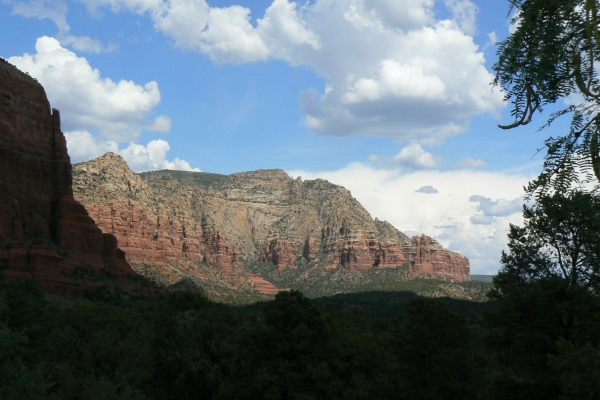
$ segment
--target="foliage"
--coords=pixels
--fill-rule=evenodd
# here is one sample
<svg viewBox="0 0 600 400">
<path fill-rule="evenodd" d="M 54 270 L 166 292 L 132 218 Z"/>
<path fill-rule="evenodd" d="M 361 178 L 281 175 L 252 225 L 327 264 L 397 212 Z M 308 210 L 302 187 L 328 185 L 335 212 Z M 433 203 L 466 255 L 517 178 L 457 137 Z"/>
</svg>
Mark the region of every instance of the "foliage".
<svg viewBox="0 0 600 400">
<path fill-rule="evenodd" d="M 525 226 L 521 227 L 511 225 L 508 244 L 509 252 L 502 255 L 502 269 L 494 280 L 494 288 L 489 295 L 499 303 L 498 313 L 490 320 L 496 331 L 491 340 L 499 351 L 502 368 L 498 383 L 498 398 L 512 397 L 549 399 L 558 398 L 562 380 L 571 373 L 567 368 L 578 368 L 571 363 L 576 349 L 585 349 L 589 346 L 597 346 L 600 340 L 600 282 L 597 275 L 600 267 L 600 240 L 597 233 L 600 228 L 600 198 L 588 193 L 573 192 L 566 194 L 557 193 L 551 196 L 542 196 L 535 207 L 524 207 Z M 563 393 L 574 392 L 568 385 L 562 384 Z M 593 354 L 594 348 L 581 354 L 588 355 Z M 580 363 L 592 362 L 582 356 Z M 553 360 L 553 368 L 548 362 L 548 356 Z"/>
<path fill-rule="evenodd" d="M 409 398 L 414 399 L 462 399 L 471 397 L 471 357 L 469 352 L 470 342 L 470 332 L 463 317 L 451 311 L 446 303 L 437 299 L 430 299 L 415 297 L 409 303 L 406 308 L 405 320 L 401 327 L 398 339 L 400 348 L 401 372 L 405 380 L 404 384 Z"/>
<path fill-rule="evenodd" d="M 562 136 L 548 138 L 545 143 L 547 150 L 543 171 L 538 178 L 530 183 L 528 190 L 541 196 L 554 189 L 563 192 L 580 181 L 580 172 L 584 172 L 583 181 L 595 181 L 594 174 L 600 181 L 600 161 L 599 150 L 600 118 L 598 113 L 600 104 L 600 85 L 596 64 L 600 59 L 600 40 L 598 6 L 598 0 L 509 0 L 512 9 L 516 10 L 512 22 L 516 29 L 506 40 L 500 43 L 497 62 L 493 68 L 496 73 L 494 84 L 502 87 L 505 92 L 505 100 L 511 101 L 513 108 L 511 113 L 515 119 L 514 123 L 500 128 L 508 129 L 528 124 L 536 111 L 542 112 L 545 106 L 553 104 L 562 99 L 568 99 L 566 108 L 552 114 L 543 128 L 550 125 L 558 118 L 567 114 L 572 115 L 570 132 Z"/>
</svg>

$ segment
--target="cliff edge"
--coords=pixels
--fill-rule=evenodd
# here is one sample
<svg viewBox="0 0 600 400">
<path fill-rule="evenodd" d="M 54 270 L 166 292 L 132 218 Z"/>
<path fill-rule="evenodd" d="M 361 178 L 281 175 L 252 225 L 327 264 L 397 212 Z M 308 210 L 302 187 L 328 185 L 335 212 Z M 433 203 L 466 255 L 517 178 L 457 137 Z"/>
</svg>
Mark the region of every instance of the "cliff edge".
<svg viewBox="0 0 600 400">
<path fill-rule="evenodd" d="M 144 278 L 135 282 L 131 279 L 137 276 L 126 260 L 125 255 L 118 247 L 116 237 L 101 231 L 82 205 L 74 199 L 72 188 L 72 171 L 64 137 L 60 127 L 60 116 L 59 111 L 51 108 L 43 88 L 37 81 L 0 58 L 0 274 L 6 279 L 15 278 L 32 279 L 47 292 L 66 294 L 81 294 L 96 287 L 108 276 L 121 280 L 122 284 L 133 290 L 139 285 L 153 287 Z"/>
</svg>

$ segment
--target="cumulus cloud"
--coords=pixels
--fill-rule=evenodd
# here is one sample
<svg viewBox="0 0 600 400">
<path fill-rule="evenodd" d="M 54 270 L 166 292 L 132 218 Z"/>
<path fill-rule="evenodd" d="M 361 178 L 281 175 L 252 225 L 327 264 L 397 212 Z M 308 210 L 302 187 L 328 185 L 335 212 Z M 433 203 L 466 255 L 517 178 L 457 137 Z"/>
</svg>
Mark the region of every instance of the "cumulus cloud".
<svg viewBox="0 0 600 400">
<path fill-rule="evenodd" d="M 175 40 L 175 44 L 180 47 L 199 50 L 207 54 L 216 62 L 237 63 L 264 60 L 272 57 L 287 58 L 296 47 L 306 45 L 314 49 L 320 49 L 320 42 L 315 33 L 308 29 L 297 12 L 297 4 L 286 0 L 274 0 L 270 7 L 266 10 L 263 18 L 257 20 L 256 27 L 250 23 L 251 9 L 237 5 L 223 8 L 211 7 L 203 0 L 172 0 L 156 7 L 152 13 L 156 28 Z"/>
<path fill-rule="evenodd" d="M 464 132 L 472 116 L 487 112 L 495 113 L 503 106 L 502 94 L 488 90 L 493 77 L 485 68 L 485 59 L 472 37 L 476 30 L 477 7 L 470 0 L 445 0 L 443 4 L 451 12 L 451 18 L 443 20 L 436 19 L 435 0 L 317 0 L 300 6 L 288 0 L 275 0 L 253 24 L 250 9 L 239 5 L 220 8 L 211 6 L 204 0 L 82 0 L 93 13 L 105 6 L 116 12 L 126 10 L 151 16 L 157 30 L 171 38 L 177 47 L 201 51 L 219 63 L 242 63 L 276 58 L 286 60 L 292 65 L 307 65 L 327 81 L 325 90 L 307 88 L 300 96 L 305 125 L 317 133 L 342 136 L 358 134 L 397 136 L 433 142 Z"/>
<path fill-rule="evenodd" d="M 488 164 L 483 160 L 479 159 L 475 159 L 471 157 L 468 157 L 461 160 L 454 164 L 454 167 L 461 169 L 471 169 L 484 168 L 488 166 Z"/>
<path fill-rule="evenodd" d="M 417 142 L 412 142 L 402 149 L 398 154 L 393 157 L 393 163 L 412 169 L 431 169 L 436 168 L 439 164 L 439 157 L 434 156 L 432 153 L 426 152 Z"/>
<path fill-rule="evenodd" d="M 7 60 L 37 79 L 44 87 L 52 106 L 61 110 L 61 120 L 71 161 L 75 163 L 89 160 L 102 155 L 109 151 L 121 154 L 135 172 L 160 169 L 171 169 L 201 171 L 180 158 L 168 161 L 167 153 L 170 149 L 168 142 L 163 140 L 152 140 L 146 146 L 135 143 L 143 130 L 165 132 L 171 130 L 171 120 L 165 116 L 152 117 L 153 110 L 159 103 L 161 98 L 157 83 L 153 81 L 142 86 L 130 81 L 122 80 L 117 83 L 107 78 L 101 78 L 100 72 L 90 66 L 87 60 L 66 49 L 55 38 L 41 37 L 36 44 L 37 54 L 12 57 Z M 120 148 L 119 142 L 130 142 L 126 148 Z M 94 135 L 91 130 L 97 131 L 100 135 Z"/>
<path fill-rule="evenodd" d="M 77 131 L 65 132 L 65 137 L 67 141 L 67 149 L 72 163 L 76 163 L 86 161 L 100 156 L 108 152 L 119 153 L 119 145 L 116 141 L 110 140 L 104 140 L 94 136 L 93 134 L 85 130 L 79 130 Z"/>
<path fill-rule="evenodd" d="M 430 185 L 426 186 L 424 186 L 420 187 L 418 190 L 414 191 L 418 193 L 435 194 L 440 192 L 437 189 Z"/>
<path fill-rule="evenodd" d="M 302 171 L 287 171 L 294 176 L 301 176 L 305 179 L 323 178 L 346 187 L 359 202 L 375 217 L 388 221 L 404 232 L 425 233 L 439 240 L 444 246 L 469 258 L 473 273 L 493 274 L 500 268 L 500 254 L 506 247 L 509 223 L 522 224 L 522 213 L 516 211 L 523 193 L 523 186 L 533 177 L 519 173 L 497 172 L 474 170 L 454 170 L 448 171 L 426 170 L 408 172 L 398 169 L 380 168 L 360 163 L 353 163 L 339 170 L 318 172 Z M 425 196 L 420 192 L 415 192 L 414 187 L 422 187 L 425 181 L 440 193 L 433 196 Z M 473 197 L 473 193 L 478 193 L 481 197 Z M 508 198 L 516 200 L 501 200 Z"/>
<path fill-rule="evenodd" d="M 200 172 L 200 168 L 192 168 L 189 162 L 176 157 L 173 161 L 166 160 L 166 153 L 170 150 L 170 146 L 167 141 L 159 140 L 150 141 L 147 146 L 132 143 L 126 148 L 119 152 L 125 159 L 128 163 L 131 169 L 137 172 L 143 171 L 164 169 L 194 171 Z"/>
<path fill-rule="evenodd" d="M 161 95 L 157 82 L 151 81 L 142 86 L 132 81 L 122 80 L 117 83 L 108 78 L 102 78 L 98 70 L 92 68 L 86 59 L 77 55 L 64 47 L 54 38 L 43 36 L 36 41 L 36 54 L 11 57 L 7 60 L 37 79 L 44 87 L 53 107 L 60 109 L 64 131 L 81 130 L 96 130 L 105 138 L 120 142 L 136 140 L 144 130 L 163 132 L 169 131 L 171 127 L 171 120 L 165 116 L 152 117 L 153 109 L 161 102 Z"/>
<path fill-rule="evenodd" d="M 186 161 L 176 157 L 172 162 L 167 159 L 167 153 L 170 149 L 168 142 L 163 140 L 155 140 L 151 141 L 145 146 L 134 143 L 129 143 L 128 147 L 119 150 L 119 144 L 112 140 L 104 140 L 96 137 L 87 131 L 73 131 L 65 133 L 69 155 L 72 163 L 76 163 L 86 161 L 101 156 L 107 152 L 111 152 L 119 154 L 124 157 L 131 169 L 135 172 L 164 169 L 194 171 L 200 172 L 199 168 L 194 168 Z"/>
</svg>

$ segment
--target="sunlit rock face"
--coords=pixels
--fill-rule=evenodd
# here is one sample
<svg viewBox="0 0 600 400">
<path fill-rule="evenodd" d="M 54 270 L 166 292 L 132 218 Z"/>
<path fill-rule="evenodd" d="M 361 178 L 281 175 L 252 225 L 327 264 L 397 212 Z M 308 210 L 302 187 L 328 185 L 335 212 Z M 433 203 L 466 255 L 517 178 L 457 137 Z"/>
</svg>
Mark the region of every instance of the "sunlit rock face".
<svg viewBox="0 0 600 400">
<path fill-rule="evenodd" d="M 198 270 L 193 266 L 199 263 L 210 264 L 223 280 L 238 288 L 253 287 L 263 293 L 274 293 L 279 290 L 257 276 L 244 271 L 244 264 L 250 261 L 272 262 L 279 271 L 297 268 L 298 263 L 324 262 L 329 270 L 340 268 L 358 272 L 379 268 L 409 267 L 411 276 L 426 276 L 462 281 L 470 280 L 469 261 L 459 254 L 444 249 L 428 236 L 409 238 L 385 221 L 374 220 L 347 189 L 320 179 L 304 181 L 300 178 L 293 179 L 281 170 L 262 170 L 226 175 L 178 171 L 162 171 L 134 174 L 120 156 L 110 153 L 94 160 L 74 166 L 74 195 L 87 209 L 103 232 L 114 234 L 135 270 L 165 281 L 172 274 L 208 279 L 207 270 Z"/>
<path fill-rule="evenodd" d="M 80 294 L 98 285 L 100 280 L 91 277 L 110 275 L 123 285 L 135 290 L 135 285 L 128 279 L 136 275 L 127 262 L 113 235 L 103 233 L 96 225 L 83 206 L 73 198 L 72 171 L 64 137 L 60 127 L 60 116 L 57 110 L 51 109 L 43 87 L 35 80 L 0 58 L 0 272 L 5 279 L 17 278 L 32 279 L 48 292 Z"/>
</svg>

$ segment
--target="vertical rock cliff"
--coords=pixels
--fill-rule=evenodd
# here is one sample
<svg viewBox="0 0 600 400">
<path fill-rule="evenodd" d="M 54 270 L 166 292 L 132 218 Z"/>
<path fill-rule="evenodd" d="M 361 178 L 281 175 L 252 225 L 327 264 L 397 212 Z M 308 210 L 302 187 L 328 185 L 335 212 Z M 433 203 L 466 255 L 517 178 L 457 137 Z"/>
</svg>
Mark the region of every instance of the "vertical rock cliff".
<svg viewBox="0 0 600 400">
<path fill-rule="evenodd" d="M 102 233 L 82 205 L 73 198 L 71 168 L 65 140 L 60 128 L 60 115 L 57 109 L 51 109 L 43 87 L 35 80 L 0 58 L 0 273 L 5 278 L 31 278 L 47 291 L 62 293 L 82 293 L 98 283 L 91 277 L 109 274 L 118 278 L 125 278 L 136 275 L 127 262 L 124 253 L 118 249 L 116 237 Z"/>
</svg>

